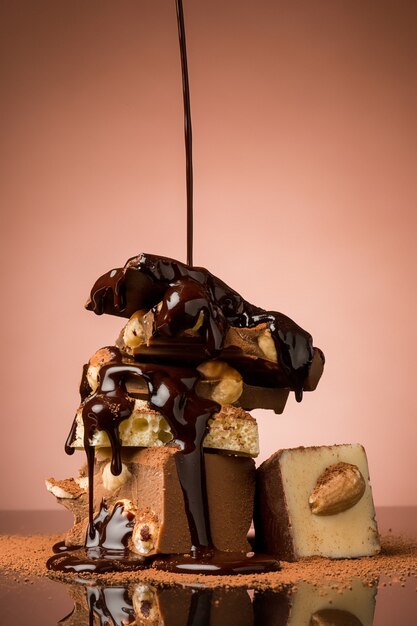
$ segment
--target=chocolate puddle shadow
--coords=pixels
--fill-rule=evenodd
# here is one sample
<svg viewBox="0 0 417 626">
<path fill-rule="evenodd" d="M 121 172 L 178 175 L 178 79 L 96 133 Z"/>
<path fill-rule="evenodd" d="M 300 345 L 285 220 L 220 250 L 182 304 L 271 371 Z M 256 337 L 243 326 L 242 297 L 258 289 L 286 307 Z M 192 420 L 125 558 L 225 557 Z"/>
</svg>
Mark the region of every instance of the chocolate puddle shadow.
<svg viewBox="0 0 417 626">
<path fill-rule="evenodd" d="M 357 579 L 324 585 L 301 583 L 293 587 L 287 586 L 277 590 L 255 590 L 248 588 L 209 588 L 195 585 L 158 587 L 146 584 L 103 586 L 83 580 L 69 586 L 69 592 L 74 602 L 74 610 L 57 623 L 66 626 L 122 626 L 129 623 L 138 626 L 282 626 L 305 625 L 372 626 L 376 601 L 377 581 L 370 588 Z"/>
</svg>

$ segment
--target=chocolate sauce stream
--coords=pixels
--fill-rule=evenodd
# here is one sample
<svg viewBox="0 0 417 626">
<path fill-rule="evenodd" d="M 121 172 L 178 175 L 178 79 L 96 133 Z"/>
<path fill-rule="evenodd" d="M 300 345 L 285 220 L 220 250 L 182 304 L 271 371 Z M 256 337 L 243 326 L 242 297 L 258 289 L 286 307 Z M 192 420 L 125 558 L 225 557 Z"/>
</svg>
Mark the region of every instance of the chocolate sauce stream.
<svg viewBox="0 0 417 626">
<path fill-rule="evenodd" d="M 187 57 L 185 27 L 182 0 L 176 0 L 176 8 L 179 40 L 181 61 L 184 111 L 184 125 L 186 158 L 186 176 L 187 198 L 187 265 L 193 265 L 193 178 L 192 155 L 192 132 L 191 115 L 190 98 Z"/>
</svg>

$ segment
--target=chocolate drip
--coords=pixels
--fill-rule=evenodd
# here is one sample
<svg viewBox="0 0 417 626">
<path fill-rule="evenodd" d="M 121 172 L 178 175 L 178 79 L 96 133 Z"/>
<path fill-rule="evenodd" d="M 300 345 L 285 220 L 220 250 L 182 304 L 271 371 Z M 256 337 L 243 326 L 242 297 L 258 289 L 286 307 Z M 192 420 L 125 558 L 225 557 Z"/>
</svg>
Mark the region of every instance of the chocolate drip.
<svg viewBox="0 0 417 626">
<path fill-rule="evenodd" d="M 113 571 L 122 571 L 143 569 L 148 566 L 147 560 L 128 550 L 127 541 L 131 534 L 134 523 L 134 516 L 130 511 L 126 510 L 122 502 L 116 503 L 111 513 L 107 510 L 106 503 L 102 501 L 99 513 L 90 524 L 87 534 L 85 548 L 78 549 L 66 548 L 63 543 L 59 543 L 54 546 L 54 555 L 47 562 L 47 568 L 52 571 L 71 572 L 82 572 L 103 573 Z"/>
<path fill-rule="evenodd" d="M 192 290 L 193 313 L 187 321 L 191 324 L 197 315 L 198 292 L 201 297 L 201 310 L 204 316 L 204 323 L 201 332 L 208 341 L 207 350 L 211 356 L 215 356 L 221 348 L 228 325 L 242 328 L 253 327 L 262 323 L 266 323 L 273 339 L 281 366 L 287 377 L 288 386 L 294 389 L 297 401 L 301 401 L 305 382 L 313 356 L 312 336 L 283 313 L 261 309 L 251 304 L 221 280 L 203 268 L 193 267 L 168 258 L 147 254 L 141 254 L 128 260 L 124 267 L 100 277 L 93 287 L 87 308 L 99 314 L 104 312 L 129 317 L 138 309 L 154 307 L 157 317 L 163 312 L 160 322 L 161 332 L 166 336 L 175 337 L 184 330 L 184 325 L 178 323 L 178 311 L 187 311 L 187 298 Z M 120 308 L 120 292 L 130 293 L 124 309 Z M 162 299 L 162 308 L 158 312 L 157 305 Z M 191 281 L 199 284 L 198 289 Z M 117 286 L 117 293 L 113 291 Z"/>
<path fill-rule="evenodd" d="M 83 367 L 82 377 L 81 380 L 79 390 L 81 401 L 84 401 L 92 392 L 92 390 L 89 383 L 87 378 L 88 364 L 85 364 Z"/>
<path fill-rule="evenodd" d="M 49 558 L 46 564 L 47 568 L 51 571 L 67 573 L 82 573 L 101 574 L 120 571 L 137 571 L 145 569 L 149 567 L 149 563 L 142 557 L 130 551 L 108 551 L 101 549 L 81 548 L 64 551 Z"/>
<path fill-rule="evenodd" d="M 125 282 L 123 269 L 113 269 L 98 279 L 96 283 L 97 289 L 97 299 L 93 299 L 95 312 L 99 315 L 104 312 L 104 299 L 107 293 L 107 292 L 111 293 L 115 310 L 121 312 L 125 309 L 126 303 Z"/>
<path fill-rule="evenodd" d="M 196 393 L 194 388 L 199 380 L 199 374 L 193 369 L 155 366 L 142 366 L 144 376 L 147 381 L 150 395 L 150 404 L 156 410 L 162 413 L 170 426 L 174 437 L 174 442 L 181 448 L 175 458 L 178 475 L 183 493 L 185 506 L 192 542 L 192 549 L 211 546 L 203 453 L 203 441 L 208 429 L 208 422 L 211 416 L 221 408 L 215 401 L 200 398 Z"/>
<path fill-rule="evenodd" d="M 160 335 L 171 338 L 177 337 L 198 326 L 197 332 L 203 336 L 206 352 L 210 355 L 214 355 L 221 350 L 227 326 L 226 320 L 220 307 L 215 303 L 201 283 L 189 277 L 183 277 L 166 290 L 162 303 L 158 306 L 153 307 L 154 320 L 155 328 Z"/>
<path fill-rule="evenodd" d="M 125 509 L 123 503 L 119 502 L 115 504 L 111 513 L 108 510 L 104 499 L 101 504 L 100 511 L 96 518 L 93 520 L 92 527 L 93 533 L 87 535 L 86 544 L 86 548 L 92 548 L 99 547 L 108 550 L 127 550 L 127 541 L 132 532 L 134 524 L 134 514 Z"/>
</svg>

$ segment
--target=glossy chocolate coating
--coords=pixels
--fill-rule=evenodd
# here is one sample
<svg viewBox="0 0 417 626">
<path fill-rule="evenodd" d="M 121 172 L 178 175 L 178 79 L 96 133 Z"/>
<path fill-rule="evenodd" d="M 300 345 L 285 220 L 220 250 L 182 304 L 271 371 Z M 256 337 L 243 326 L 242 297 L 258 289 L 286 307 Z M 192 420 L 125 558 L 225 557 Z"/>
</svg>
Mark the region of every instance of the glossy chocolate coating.
<svg viewBox="0 0 417 626">
<path fill-rule="evenodd" d="M 204 318 L 200 331 L 204 336 L 209 354 L 215 357 L 221 349 L 228 326 L 244 328 L 266 323 L 274 341 L 281 367 L 287 378 L 287 386 L 295 390 L 297 400 L 301 402 L 304 384 L 313 358 L 312 336 L 284 314 L 256 307 L 245 300 L 235 291 L 204 268 L 192 267 L 175 260 L 150 254 L 141 254 L 128 260 L 123 268 L 115 269 L 99 278 L 93 287 L 87 308 L 98 314 L 106 313 L 129 317 L 137 310 L 153 308 L 156 325 L 160 333 L 175 338 L 185 329 L 185 320 L 180 321 L 182 312 L 187 311 L 188 328 L 192 328 L 201 310 Z M 155 308 L 162 300 L 162 307 L 159 311 Z"/>
</svg>

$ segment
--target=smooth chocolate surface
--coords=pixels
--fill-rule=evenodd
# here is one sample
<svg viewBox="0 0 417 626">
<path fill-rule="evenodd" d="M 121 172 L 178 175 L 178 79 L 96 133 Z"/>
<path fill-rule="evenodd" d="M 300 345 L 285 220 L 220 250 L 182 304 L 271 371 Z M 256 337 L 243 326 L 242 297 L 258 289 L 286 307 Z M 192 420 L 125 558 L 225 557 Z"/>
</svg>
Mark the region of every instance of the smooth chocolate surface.
<svg viewBox="0 0 417 626">
<path fill-rule="evenodd" d="M 120 486 L 109 489 L 106 480 L 110 458 L 104 452 L 100 452 L 95 464 L 94 485 L 94 514 L 99 514 L 104 499 L 110 512 L 122 499 L 133 503 L 136 510 L 136 519 L 141 521 L 142 527 L 146 526 L 147 520 L 152 521 L 156 529 L 155 537 L 151 538 L 155 545 L 154 553 L 186 553 L 192 545 L 181 488 L 176 469 L 175 458 L 179 453 L 177 447 L 162 447 L 142 449 L 123 449 L 122 460 L 127 478 Z M 204 453 L 209 516 L 213 546 L 221 551 L 247 552 L 250 548 L 247 537 L 252 518 L 255 486 L 255 465 L 253 459 L 213 453 Z M 88 504 L 86 496 L 72 499 L 60 499 L 61 503 L 72 511 L 76 508 L 77 529 L 71 529 L 67 535 L 67 545 L 83 546 L 88 518 Z M 122 532 L 118 547 L 122 549 L 127 545 Z M 129 522 L 133 521 L 132 516 L 127 515 L 126 528 L 129 533 Z M 102 533 L 94 523 L 95 530 Z M 86 542 L 91 546 L 91 539 Z"/>
</svg>

